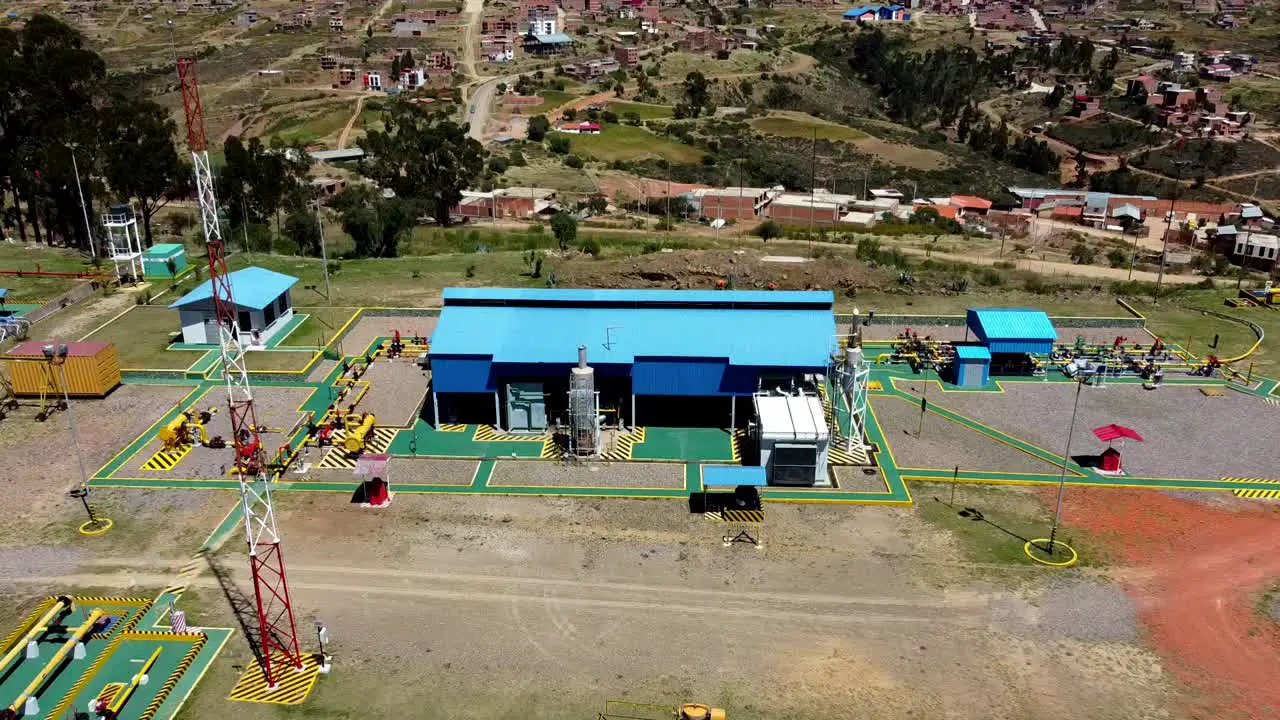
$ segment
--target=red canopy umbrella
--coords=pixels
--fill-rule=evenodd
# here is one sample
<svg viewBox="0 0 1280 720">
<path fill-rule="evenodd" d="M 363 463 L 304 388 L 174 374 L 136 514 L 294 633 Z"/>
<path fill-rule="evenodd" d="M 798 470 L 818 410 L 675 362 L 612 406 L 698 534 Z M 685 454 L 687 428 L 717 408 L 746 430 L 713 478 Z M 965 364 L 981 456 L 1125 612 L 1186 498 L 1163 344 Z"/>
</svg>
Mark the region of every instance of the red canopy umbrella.
<svg viewBox="0 0 1280 720">
<path fill-rule="evenodd" d="M 1111 442 L 1117 439 L 1129 439 L 1140 442 L 1144 440 L 1142 436 L 1132 429 L 1116 424 L 1111 424 L 1093 429 L 1093 432 L 1099 440 Z"/>
<path fill-rule="evenodd" d="M 1121 473 L 1121 461 L 1120 452 L 1111 446 L 1111 442 L 1117 439 L 1123 440 L 1127 439 L 1142 442 L 1142 436 L 1132 429 L 1116 424 L 1110 424 L 1105 426 L 1094 428 L 1093 432 L 1099 440 L 1108 441 L 1109 447 L 1101 454 L 1099 470 L 1106 473 Z"/>
</svg>

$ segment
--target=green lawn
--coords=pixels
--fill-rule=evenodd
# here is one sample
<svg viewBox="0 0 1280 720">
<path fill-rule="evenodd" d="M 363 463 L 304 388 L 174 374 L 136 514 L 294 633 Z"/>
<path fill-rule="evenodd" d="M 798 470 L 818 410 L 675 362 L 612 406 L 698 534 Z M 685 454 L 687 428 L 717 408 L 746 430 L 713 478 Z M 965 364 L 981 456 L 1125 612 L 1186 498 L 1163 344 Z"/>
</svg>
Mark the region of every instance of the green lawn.
<svg viewBox="0 0 1280 720">
<path fill-rule="evenodd" d="M 316 353 L 309 351 L 258 351 L 246 353 L 246 366 L 251 371 L 293 371 L 302 370 L 311 360 Z"/>
<path fill-rule="evenodd" d="M 695 163 L 701 160 L 702 154 L 699 150 L 634 126 L 606 124 L 599 135 L 564 135 L 570 139 L 572 152 L 581 156 L 608 162 L 637 160 L 647 158 L 660 158 L 676 163 Z"/>
<path fill-rule="evenodd" d="M 353 316 L 357 309 L 352 307 L 341 308 L 313 307 L 294 307 L 295 312 L 308 315 L 302 324 L 297 327 L 280 343 L 280 347 L 295 347 L 299 346 L 320 347 L 327 343 L 340 328 Z"/>
<path fill-rule="evenodd" d="M 569 93 L 555 90 L 543 90 L 537 94 L 543 99 L 541 103 L 526 110 L 522 110 L 522 114 L 529 115 L 534 115 L 547 112 L 569 101 L 574 96 Z"/>
<path fill-rule="evenodd" d="M 310 108 L 302 108 L 278 118 L 268 128 L 265 134 L 278 137 L 287 142 L 299 141 L 307 145 L 342 131 L 353 112 L 353 106 L 347 103 L 340 104 L 327 104 Z"/>
<path fill-rule="evenodd" d="M 181 330 L 178 312 L 159 306 L 137 306 L 89 336 L 87 340 L 109 342 L 116 346 L 122 369 L 184 369 L 204 355 L 202 351 L 170 351 L 166 349 L 171 341 Z"/>
<path fill-rule="evenodd" d="M 818 139 L 847 142 L 852 142 L 868 138 L 867 134 L 853 128 L 798 114 L 772 115 L 751 120 L 749 124 L 760 133 L 789 137 L 813 138 L 816 131 Z"/>
<path fill-rule="evenodd" d="M 52 248 L 31 241 L 27 243 L 0 243 L 0 269 L 6 270 L 60 272 L 95 272 L 87 258 L 74 251 Z M 47 301 L 70 289 L 82 281 L 70 278 L 21 276 L 0 274 L 0 288 L 8 289 L 7 300 L 14 303 L 33 303 Z M 111 273 L 111 265 L 107 263 L 95 271 Z"/>
<path fill-rule="evenodd" d="M 643 120 L 668 119 L 673 117 L 673 110 L 672 106 L 628 101 L 610 101 L 607 105 L 607 109 L 615 113 L 621 118 L 625 117 L 628 113 L 635 113 Z"/>
</svg>

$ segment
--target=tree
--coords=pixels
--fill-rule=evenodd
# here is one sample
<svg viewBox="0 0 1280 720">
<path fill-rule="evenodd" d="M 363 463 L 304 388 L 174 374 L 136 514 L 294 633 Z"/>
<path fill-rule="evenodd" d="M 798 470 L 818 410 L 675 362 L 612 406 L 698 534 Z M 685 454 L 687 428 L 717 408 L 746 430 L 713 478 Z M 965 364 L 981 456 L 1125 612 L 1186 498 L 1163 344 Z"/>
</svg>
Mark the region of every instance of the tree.
<svg viewBox="0 0 1280 720">
<path fill-rule="evenodd" d="M 564 159 L 565 165 L 571 168 L 580 169 L 584 167 L 584 162 L 581 157 L 573 154 L 568 154 Z"/>
<path fill-rule="evenodd" d="M 587 202 L 587 207 L 593 215 L 599 215 L 607 211 L 608 201 L 603 195 L 592 195 Z"/>
<path fill-rule="evenodd" d="M 1050 92 L 1046 94 L 1044 101 L 1044 106 L 1053 112 L 1057 112 L 1066 94 L 1064 86 L 1056 84 Z"/>
<path fill-rule="evenodd" d="M 508 160 L 501 157 L 491 157 L 488 162 L 488 168 L 492 173 L 500 175 L 506 171 L 508 166 Z"/>
<path fill-rule="evenodd" d="M 547 136 L 547 144 L 549 151 L 555 154 L 566 154 L 570 151 L 571 143 L 568 137 L 559 133 Z"/>
<path fill-rule="evenodd" d="M 782 233 L 781 229 L 773 220 L 769 219 L 764 221 L 754 229 L 755 234 L 765 241 L 780 237 Z"/>
<path fill-rule="evenodd" d="M 465 128 L 453 121 L 447 112 L 430 112 L 405 102 L 396 102 L 384 117 L 386 130 L 367 132 L 363 145 L 368 154 L 361 166 L 365 173 L 383 187 L 391 189 L 398 197 L 418 203 L 442 226 L 450 224 L 450 209 L 462 199 L 461 191 L 472 185 L 481 173 L 485 151 L 479 142 L 467 136 Z"/>
<path fill-rule="evenodd" d="M 1107 259 L 1108 263 L 1111 268 L 1119 268 L 1123 266 L 1127 259 L 1125 252 L 1119 248 L 1113 248 L 1107 252 Z"/>
<path fill-rule="evenodd" d="M 191 192 L 192 169 L 180 159 L 173 140 L 178 128 L 167 111 L 152 101 L 116 95 L 103 117 L 104 150 L 103 167 L 104 175 L 112 190 L 121 198 L 137 198 L 145 246 L 150 247 L 153 243 L 152 221 L 155 213 L 175 198 L 187 195 Z"/>
<path fill-rule="evenodd" d="M 508 159 L 509 165 L 517 167 L 522 167 L 527 165 L 527 162 L 522 153 L 519 149 L 513 149 L 510 153 Z"/>
<path fill-rule="evenodd" d="M 350 186 L 335 197 L 332 204 L 339 214 L 344 232 L 352 237 L 355 247 L 355 255 L 365 257 L 396 257 L 399 244 L 410 232 L 415 224 L 417 213 L 413 207 L 414 203 L 401 197 L 386 198 L 374 187 L 362 184 Z"/>
<path fill-rule="evenodd" d="M 1069 256 L 1073 263 L 1077 264 L 1086 265 L 1092 264 L 1096 260 L 1097 250 L 1081 241 L 1076 243 L 1070 251 Z"/>
<path fill-rule="evenodd" d="M 550 127 L 550 121 L 544 116 L 538 115 L 531 118 L 527 125 L 527 139 L 534 142 L 541 142 L 546 135 Z"/>
<path fill-rule="evenodd" d="M 563 211 L 559 211 L 551 220 L 551 227 L 561 250 L 566 250 L 572 245 L 576 238 L 577 234 L 577 220 L 571 215 Z"/>
<path fill-rule="evenodd" d="M 291 210 L 286 216 L 283 227 L 283 235 L 295 244 L 299 255 L 315 257 L 321 255 L 321 231 L 320 224 L 314 213 L 304 206 L 299 205 Z"/>
<path fill-rule="evenodd" d="M 710 99 L 709 86 L 706 78 L 701 72 L 693 71 L 686 76 L 683 86 L 684 97 L 689 108 L 689 116 L 695 118 L 699 116 L 704 108 L 713 109 Z"/>
<path fill-rule="evenodd" d="M 238 136 L 230 136 L 224 143 L 225 166 L 216 179 L 218 197 L 226 203 L 232 225 L 265 224 L 282 208 L 291 208 L 307 200 L 309 192 L 306 176 L 310 163 L 310 155 L 300 146 L 288 146 L 275 139 L 271 147 L 264 146 L 260 138 L 250 138 L 246 145 Z"/>
<path fill-rule="evenodd" d="M 912 224 L 921 225 L 932 225 L 937 223 L 941 218 L 940 214 L 935 208 L 924 206 L 912 213 L 909 218 L 908 222 Z"/>
<path fill-rule="evenodd" d="M 625 86 L 622 82 L 618 82 L 614 85 L 613 90 L 615 96 L 620 98 L 624 96 L 625 92 Z"/>
</svg>

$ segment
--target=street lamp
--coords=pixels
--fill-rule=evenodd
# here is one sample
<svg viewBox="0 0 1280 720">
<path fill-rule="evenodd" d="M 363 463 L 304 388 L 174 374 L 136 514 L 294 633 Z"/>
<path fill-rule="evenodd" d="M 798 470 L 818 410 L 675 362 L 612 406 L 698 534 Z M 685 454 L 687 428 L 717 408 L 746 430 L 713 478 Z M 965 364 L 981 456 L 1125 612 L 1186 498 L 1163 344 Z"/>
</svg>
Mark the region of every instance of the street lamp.
<svg viewBox="0 0 1280 720">
<path fill-rule="evenodd" d="M 1087 380 L 1087 376 L 1082 373 L 1076 380 L 1077 389 L 1065 447 L 1058 491 L 1055 514 L 1047 548 L 1043 548 L 1051 557 L 1054 553 L 1056 545 L 1056 533 L 1060 525 L 1065 491 L 1065 482 L 1067 470 L 1067 466 L 1070 461 L 1071 442 L 1077 417 L 1080 397 L 1083 386 Z"/>
<path fill-rule="evenodd" d="M 57 368 L 71 433 L 73 446 L 80 471 L 81 483 L 69 492 L 70 496 L 81 500 L 89 519 L 80 526 L 80 532 L 87 535 L 95 535 L 107 531 L 112 525 L 111 520 L 99 517 L 87 500 L 89 492 L 88 476 L 79 439 L 78 428 L 69 396 L 69 389 L 65 371 L 65 363 L 69 353 L 69 347 L 64 343 L 58 343 L 55 339 L 54 343 L 47 344 L 42 347 L 42 353 L 49 366 Z"/>
<path fill-rule="evenodd" d="M 1181 181 L 1182 169 L 1190 162 L 1186 160 L 1175 160 L 1173 164 L 1176 168 L 1175 185 L 1171 196 L 1169 213 L 1167 219 L 1166 230 L 1162 239 L 1162 251 L 1159 272 L 1154 300 L 1158 302 L 1162 288 L 1167 258 L 1167 249 L 1168 237 L 1175 214 L 1175 205 L 1178 193 L 1181 188 Z"/>
<path fill-rule="evenodd" d="M 71 156 L 79 200 L 81 207 L 88 242 L 92 258 L 96 259 L 98 257 L 87 212 L 87 208 L 83 194 L 75 151 L 78 146 L 78 143 L 68 143 L 68 147 Z"/>
</svg>

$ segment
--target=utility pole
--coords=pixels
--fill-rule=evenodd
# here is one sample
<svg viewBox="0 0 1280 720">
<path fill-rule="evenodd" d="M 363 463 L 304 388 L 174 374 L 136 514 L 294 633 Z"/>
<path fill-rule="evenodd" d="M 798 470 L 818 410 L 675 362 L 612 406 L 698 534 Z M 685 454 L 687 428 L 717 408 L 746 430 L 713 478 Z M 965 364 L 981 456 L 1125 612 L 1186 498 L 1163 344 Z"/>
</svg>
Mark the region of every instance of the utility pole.
<svg viewBox="0 0 1280 720">
<path fill-rule="evenodd" d="M 816 181 L 816 169 L 817 131 L 815 127 L 813 134 L 813 139 L 811 145 L 811 186 L 810 209 L 810 226 L 808 236 L 808 247 L 811 252 L 812 248 L 812 234 L 815 228 L 815 207 Z"/>
<path fill-rule="evenodd" d="M 1164 273 L 1166 268 L 1168 235 L 1170 231 L 1175 213 L 1175 205 L 1178 194 L 1181 188 L 1181 180 L 1182 168 L 1189 162 L 1184 160 L 1176 160 L 1174 163 L 1176 170 L 1175 184 L 1170 203 L 1170 208 L 1166 224 L 1166 230 L 1162 239 L 1162 249 L 1160 266 L 1154 301 L 1158 302 L 1162 290 Z"/>
<path fill-rule="evenodd" d="M 74 143 L 68 144 L 73 164 L 73 171 L 75 175 L 77 190 L 86 232 L 86 236 L 91 254 L 91 258 L 95 259 L 98 257 L 87 212 L 87 207 L 85 202 L 79 175 L 75 150 L 78 145 Z"/>
</svg>

